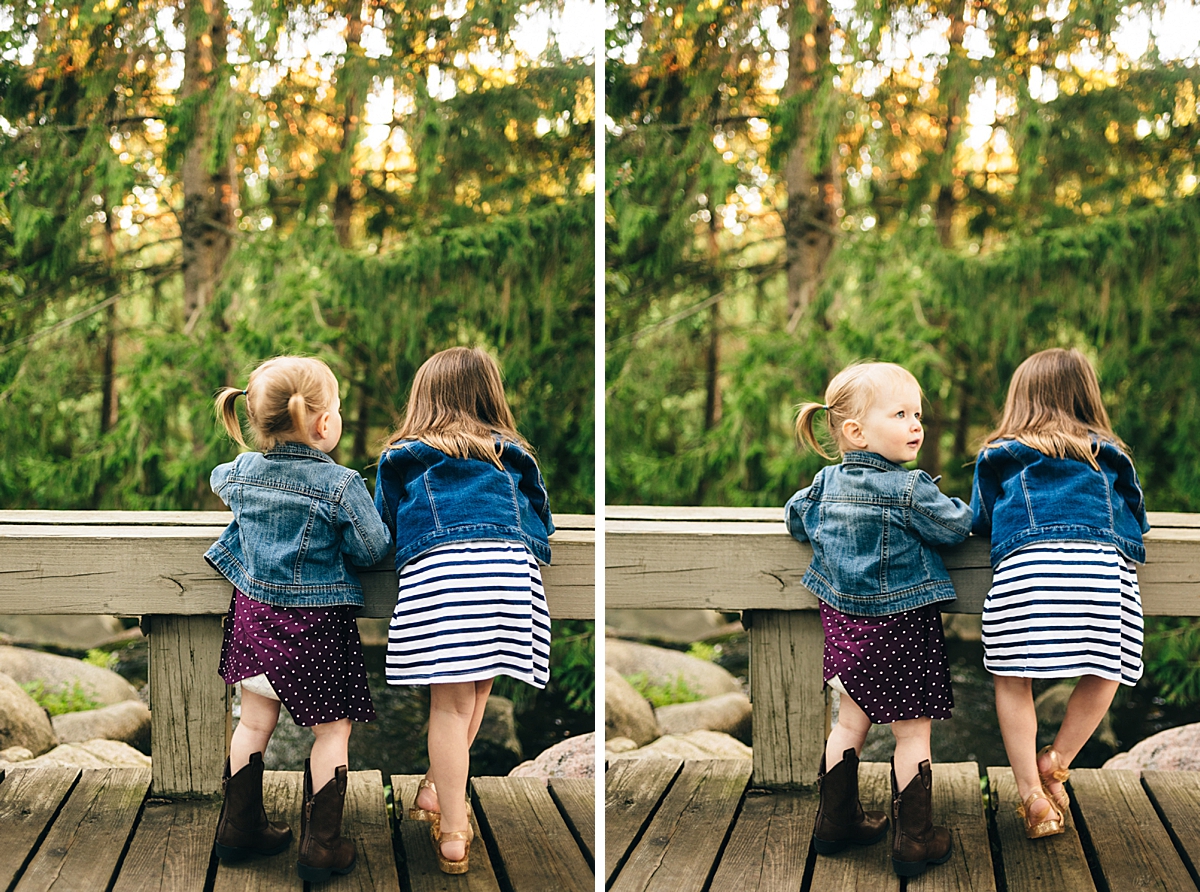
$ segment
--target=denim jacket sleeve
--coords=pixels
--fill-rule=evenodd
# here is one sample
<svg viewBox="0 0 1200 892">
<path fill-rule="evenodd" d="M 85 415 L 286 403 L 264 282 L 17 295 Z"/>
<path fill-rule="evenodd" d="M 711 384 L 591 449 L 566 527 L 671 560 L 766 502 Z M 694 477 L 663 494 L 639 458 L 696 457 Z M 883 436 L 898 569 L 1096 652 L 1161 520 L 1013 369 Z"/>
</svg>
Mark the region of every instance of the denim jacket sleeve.
<svg viewBox="0 0 1200 892">
<path fill-rule="evenodd" d="M 227 506 L 228 502 L 222 491 L 229 478 L 233 471 L 234 463 L 230 462 L 217 465 L 210 474 L 210 486 L 214 493 L 219 496 Z"/>
<path fill-rule="evenodd" d="M 812 488 L 811 486 L 797 492 L 789 499 L 784 508 L 784 521 L 790 534 L 800 542 L 808 542 L 810 537 L 804 525 L 803 513 L 801 509 L 803 501 Z"/>
<path fill-rule="evenodd" d="M 375 510 L 371 496 L 362 477 L 352 470 L 340 496 L 338 506 L 339 525 L 342 538 L 342 551 L 357 566 L 369 567 L 380 562 L 385 557 L 392 542 L 392 535 Z"/>
<path fill-rule="evenodd" d="M 976 535 L 990 537 L 992 530 L 992 514 L 995 502 L 1000 493 L 1000 483 L 994 469 L 986 459 L 984 451 L 976 459 L 971 499 L 972 521 L 972 532 Z"/>
<path fill-rule="evenodd" d="M 933 546 L 946 546 L 958 544 L 969 536 L 971 529 L 971 508 L 961 500 L 942 493 L 935 480 L 924 471 L 916 470 L 911 472 L 911 498 L 910 525 L 923 541 Z"/>
<path fill-rule="evenodd" d="M 396 530 L 395 507 L 390 504 L 386 494 L 385 478 L 390 479 L 391 474 L 387 459 L 389 452 L 385 449 L 381 455 L 377 467 L 376 484 L 374 498 L 374 506 L 378 515 L 389 531 L 394 541 Z"/>
<path fill-rule="evenodd" d="M 1110 449 L 1118 455 L 1116 459 L 1118 474 L 1115 486 L 1118 493 L 1124 500 L 1138 524 L 1143 534 L 1149 532 L 1151 528 L 1146 516 L 1144 497 L 1135 467 L 1129 457 L 1122 451 L 1116 447 L 1108 446 L 1101 451 L 1107 453 Z"/>
<path fill-rule="evenodd" d="M 519 490 L 526 497 L 545 528 L 547 537 L 552 535 L 555 531 L 545 484 L 536 461 L 522 449 L 509 444 L 504 451 L 505 457 L 511 461 L 514 467 L 519 473 Z"/>
</svg>

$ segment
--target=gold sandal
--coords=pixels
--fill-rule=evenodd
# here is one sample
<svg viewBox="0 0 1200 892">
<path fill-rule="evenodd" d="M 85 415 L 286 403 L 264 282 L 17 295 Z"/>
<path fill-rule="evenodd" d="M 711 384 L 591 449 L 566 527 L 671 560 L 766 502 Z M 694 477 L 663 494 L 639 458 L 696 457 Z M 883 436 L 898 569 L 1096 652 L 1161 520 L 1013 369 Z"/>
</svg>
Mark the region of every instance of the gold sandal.
<svg viewBox="0 0 1200 892">
<path fill-rule="evenodd" d="M 436 826 L 431 826 L 430 833 L 438 863 L 439 868 L 443 873 L 456 875 L 468 873 L 470 844 L 474 837 L 473 830 L 469 827 L 464 831 L 458 831 L 440 832 L 440 828 Z M 450 860 L 444 857 L 441 850 L 442 843 L 448 841 L 464 841 L 464 847 L 463 858 L 456 860 Z"/>
<path fill-rule="evenodd" d="M 1063 822 L 1063 813 L 1057 807 L 1053 799 L 1049 797 L 1043 789 L 1039 788 L 1028 796 L 1023 805 L 1017 806 L 1016 813 L 1024 819 L 1026 839 L 1035 839 L 1060 834 L 1066 831 Z M 1052 816 L 1048 816 L 1037 822 L 1031 817 L 1031 806 L 1040 798 L 1050 804 Z"/>
<path fill-rule="evenodd" d="M 415 805 L 416 797 L 414 799 L 414 806 L 409 808 L 407 813 L 409 818 L 413 820 L 429 822 L 436 825 L 440 820 L 441 815 L 439 811 L 434 811 L 421 808 Z M 427 776 L 422 778 L 419 784 L 417 794 L 418 798 L 420 793 L 423 789 L 428 789 L 432 791 L 436 797 L 437 791 L 433 783 Z"/>
<path fill-rule="evenodd" d="M 1062 768 L 1059 755 L 1052 745 L 1048 745 L 1040 750 L 1037 754 L 1037 759 L 1046 754 L 1049 755 L 1052 768 L 1048 773 L 1042 773 L 1039 769 L 1039 777 L 1044 785 L 1054 782 L 1061 784 L 1068 780 L 1070 773 L 1069 769 Z M 1057 796 L 1047 789 L 1046 792 L 1050 795 L 1060 812 L 1065 814 L 1069 807 L 1070 799 L 1064 787 Z"/>
</svg>

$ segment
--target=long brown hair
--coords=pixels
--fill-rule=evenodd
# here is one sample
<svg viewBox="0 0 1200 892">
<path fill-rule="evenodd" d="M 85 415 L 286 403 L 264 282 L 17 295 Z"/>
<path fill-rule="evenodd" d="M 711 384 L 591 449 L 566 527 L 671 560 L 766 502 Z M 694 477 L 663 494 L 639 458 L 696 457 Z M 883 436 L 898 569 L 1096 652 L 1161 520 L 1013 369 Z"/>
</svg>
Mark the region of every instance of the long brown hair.
<svg viewBox="0 0 1200 892">
<path fill-rule="evenodd" d="M 1014 372 L 999 425 L 984 440 L 985 447 L 1001 439 L 1013 439 L 1049 456 L 1076 459 L 1099 469 L 1096 457 L 1100 440 L 1109 442 L 1126 452 L 1128 448 L 1114 433 L 1103 403 L 1097 375 L 1089 360 L 1076 349 L 1051 348 L 1031 355 Z"/>
<path fill-rule="evenodd" d="M 496 437 L 515 444 L 532 453 L 532 448 L 516 430 L 516 424 L 506 398 L 499 367 L 493 358 L 481 348 L 453 347 L 435 354 L 423 363 L 415 375 L 404 418 L 398 429 L 386 441 L 389 446 L 402 440 L 418 440 L 452 457 L 480 459 L 502 468 Z"/>
<path fill-rule="evenodd" d="M 817 434 L 815 416 L 818 411 L 826 411 L 826 432 L 832 439 L 840 455 L 848 450 L 841 434 L 842 423 L 849 419 L 861 419 L 872 406 L 884 385 L 915 385 L 920 392 L 920 386 L 911 372 L 896 364 L 881 362 L 858 362 L 844 369 L 831 380 L 825 391 L 825 403 L 806 402 L 799 407 L 795 426 L 796 434 L 802 446 L 806 444 L 823 457 L 833 459 L 837 457 L 825 451 Z"/>
<path fill-rule="evenodd" d="M 236 398 L 245 394 L 248 420 L 255 446 L 265 451 L 284 441 L 297 441 L 311 445 L 310 424 L 319 414 L 332 408 L 338 395 L 338 383 L 331 369 L 320 359 L 295 356 L 279 356 L 263 362 L 250 375 L 246 388 L 224 387 L 217 394 L 215 400 L 216 412 L 228 434 L 242 446 L 246 446 L 236 408 Z"/>
</svg>

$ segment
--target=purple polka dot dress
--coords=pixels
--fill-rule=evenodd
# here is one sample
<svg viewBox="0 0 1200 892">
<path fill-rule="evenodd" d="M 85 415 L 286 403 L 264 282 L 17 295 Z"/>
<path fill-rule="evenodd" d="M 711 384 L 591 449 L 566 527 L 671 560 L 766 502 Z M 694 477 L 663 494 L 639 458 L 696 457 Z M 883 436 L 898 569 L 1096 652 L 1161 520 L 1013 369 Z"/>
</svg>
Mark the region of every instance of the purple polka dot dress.
<svg viewBox="0 0 1200 892">
<path fill-rule="evenodd" d="M 918 718 L 946 719 L 950 717 L 953 704 L 949 666 L 940 612 L 934 603 L 892 615 L 873 617 L 845 614 L 822 602 L 820 612 L 824 634 L 824 678 L 827 682 L 836 675 L 848 695 L 866 714 L 872 723 L 883 724 Z"/>
<path fill-rule="evenodd" d="M 342 605 L 315 608 L 281 607 L 258 602 L 235 590 L 225 622 L 219 672 L 228 685 L 263 673 L 297 725 L 308 727 L 347 718 L 361 722 L 375 721 L 361 644 L 352 606 Z"/>
</svg>

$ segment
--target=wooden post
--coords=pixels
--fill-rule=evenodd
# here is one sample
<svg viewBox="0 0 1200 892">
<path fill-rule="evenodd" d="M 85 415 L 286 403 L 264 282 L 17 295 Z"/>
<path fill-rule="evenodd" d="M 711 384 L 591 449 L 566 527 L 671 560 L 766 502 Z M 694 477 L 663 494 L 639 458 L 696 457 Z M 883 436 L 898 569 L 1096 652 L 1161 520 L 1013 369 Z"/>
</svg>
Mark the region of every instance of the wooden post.
<svg viewBox="0 0 1200 892">
<path fill-rule="evenodd" d="M 757 610 L 744 613 L 750 641 L 750 680 L 753 709 L 752 741 L 753 749 L 752 785 L 777 788 L 810 786 L 815 783 L 818 767 L 830 726 L 829 700 L 823 689 L 823 634 L 819 613 L 814 610 Z"/>
<path fill-rule="evenodd" d="M 230 692 L 218 674 L 222 637 L 222 617 L 215 615 L 180 616 L 174 615 L 150 616 L 149 637 L 149 680 L 151 704 L 152 764 L 152 796 L 206 798 L 219 795 L 231 729 Z"/>
</svg>

